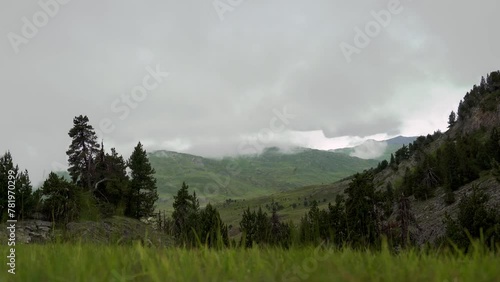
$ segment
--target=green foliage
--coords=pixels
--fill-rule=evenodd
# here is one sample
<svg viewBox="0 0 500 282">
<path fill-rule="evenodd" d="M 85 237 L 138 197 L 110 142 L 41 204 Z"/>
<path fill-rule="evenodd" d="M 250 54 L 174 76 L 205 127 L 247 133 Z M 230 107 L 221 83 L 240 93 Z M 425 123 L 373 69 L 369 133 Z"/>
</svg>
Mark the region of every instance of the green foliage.
<svg viewBox="0 0 500 282">
<path fill-rule="evenodd" d="M 456 122 L 456 115 L 454 111 L 452 111 L 449 116 L 448 123 L 448 128 L 454 127 L 453 126 Z"/>
<path fill-rule="evenodd" d="M 229 245 L 228 231 L 228 227 L 221 220 L 219 212 L 209 203 L 205 208 L 200 211 L 200 223 L 199 230 L 200 238 L 204 244 L 209 247 L 220 247 Z"/>
<path fill-rule="evenodd" d="M 95 158 L 99 151 L 99 145 L 97 142 L 97 137 L 93 128 L 89 123 L 89 120 L 87 116 L 80 115 L 80 116 L 74 118 L 72 127 L 68 134 L 72 141 L 66 154 L 68 155 L 69 168 L 68 170 L 73 182 L 74 183 L 81 187 L 91 191 L 93 185 L 96 181 L 95 168 Z"/>
<path fill-rule="evenodd" d="M 394 154 L 391 154 L 390 159 L 390 163 L 389 161 L 390 166 L 394 169 L 397 168 L 396 160 L 395 159 Z"/>
<path fill-rule="evenodd" d="M 174 238 L 176 238 L 178 244 L 182 244 L 194 246 L 197 240 L 194 231 L 198 230 L 197 221 L 196 223 L 199 211 L 199 203 L 194 192 L 191 196 L 188 191 L 189 186 L 183 182 L 182 187 L 174 198 L 173 206 L 174 210 L 172 214 L 173 224 L 173 230 Z"/>
<path fill-rule="evenodd" d="M 479 106 L 483 112 L 496 110 L 495 105 L 498 105 L 498 100 L 500 96 L 498 92 L 500 81 L 500 71 L 496 71 L 487 75 L 487 79 L 482 78 L 481 82 L 479 86 L 474 85 L 472 89 L 465 95 L 463 100 L 461 100 L 458 109 L 458 116 L 459 120 L 464 120 L 471 117 L 473 109 Z"/>
<path fill-rule="evenodd" d="M 477 186 L 473 186 L 471 194 L 463 196 L 458 205 L 459 209 L 456 221 L 447 215 L 445 220 L 446 228 L 446 236 L 458 246 L 463 249 L 467 249 L 470 244 L 470 238 L 482 238 L 484 242 L 488 244 L 500 243 L 500 214 L 497 209 L 487 208 L 486 204 L 489 200 L 489 196 Z"/>
<path fill-rule="evenodd" d="M 199 250 L 176 248 L 157 249 L 139 245 L 131 246 L 71 244 L 37 245 L 16 245 L 16 257 L 25 258 L 16 260 L 16 274 L 12 275 L 5 270 L 0 273 L 0 280 L 16 282 L 39 281 L 142 281 L 153 282 L 176 281 L 240 281 L 244 282 L 263 281 L 312 281 L 316 282 L 345 281 L 473 281 L 481 282 L 497 281 L 500 276 L 500 255 L 492 253 L 478 251 L 470 255 L 418 251 L 412 249 L 393 254 L 385 248 L 381 251 L 344 249 L 336 250 L 326 247 L 308 247 L 285 250 L 278 248 L 250 249 Z"/>
<path fill-rule="evenodd" d="M 172 234 L 175 239 L 177 244 L 181 246 L 195 247 L 201 244 L 210 247 L 215 247 L 220 248 L 229 245 L 228 226 L 221 220 L 220 215 L 216 208 L 209 204 L 204 208 L 200 210 L 198 200 L 196 196 L 196 192 L 190 195 L 188 191 L 189 187 L 186 183 L 183 183 L 177 194 L 174 198 L 172 218 Z"/>
<path fill-rule="evenodd" d="M 378 223 L 377 214 L 375 208 L 376 199 L 375 198 L 375 191 L 373 183 L 373 175 L 370 173 L 357 173 L 354 177 L 348 188 L 345 191 L 348 196 L 346 203 L 346 214 L 348 230 L 348 240 L 354 245 L 369 245 L 374 243 L 378 238 L 380 233 Z"/>
<path fill-rule="evenodd" d="M 304 149 L 289 153 L 266 151 L 259 155 L 245 155 L 220 159 L 212 159 L 186 154 L 161 151 L 154 152 L 149 154 L 150 161 L 156 172 L 155 176 L 158 181 L 158 191 L 161 199 L 168 199 L 175 195 L 179 188 L 171 183 L 181 183 L 185 181 L 190 184 L 190 188 L 196 190 L 199 195 L 203 195 L 204 205 L 209 201 L 216 202 L 225 201 L 228 197 L 236 199 L 248 198 L 267 195 L 271 192 L 296 189 L 309 185 L 326 184 L 335 182 L 355 173 L 377 165 L 377 160 L 365 160 L 340 153 L 308 149 Z M 171 204 L 159 202 L 159 206 L 163 209 L 169 209 Z"/>
<path fill-rule="evenodd" d="M 239 245 L 249 248 L 255 245 L 259 245 L 278 246 L 287 248 L 291 245 L 292 239 L 292 225 L 280 221 L 279 216 L 276 209 L 274 209 L 270 218 L 260 207 L 257 212 L 251 211 L 248 207 L 243 214 L 239 225 L 241 233 L 243 234 Z"/>
<path fill-rule="evenodd" d="M 46 218 L 49 218 L 56 222 L 65 223 L 79 219 L 81 208 L 80 204 L 81 202 L 82 192 L 83 192 L 81 188 L 67 181 L 62 177 L 57 176 L 56 174 L 52 172 L 45 181 L 42 186 L 41 189 L 43 197 L 43 211 Z"/>
<path fill-rule="evenodd" d="M 256 237 L 255 232 L 256 234 L 256 217 L 255 212 L 251 212 L 249 207 L 248 209 L 243 212 L 242 218 L 239 225 L 240 227 L 240 231 L 242 232 L 241 245 L 243 245 L 247 247 L 252 247 L 254 243 L 254 238 Z"/>
<path fill-rule="evenodd" d="M 103 144 L 97 145 L 97 137 L 93 128 L 89 123 L 88 117 L 80 115 L 74 118 L 73 127 L 68 133 L 72 140 L 67 153 L 69 160 L 69 174 L 73 184 L 82 189 L 73 189 L 70 193 L 65 195 L 60 188 L 67 185 L 63 178 L 54 178 L 53 174 L 46 181 L 48 188 L 30 199 L 29 191 L 31 187 L 27 173 L 20 173 L 20 193 L 23 207 L 30 209 L 40 209 L 44 211 L 47 217 L 56 221 L 80 218 L 94 220 L 115 215 L 126 215 L 137 219 L 149 216 L 153 214 L 158 196 L 154 172 L 148 159 L 147 155 L 140 142 L 135 148 L 133 153 L 128 162 L 112 148 L 110 154 L 105 152 Z M 60 202 L 50 199 L 65 198 L 73 199 L 68 203 Z M 67 216 L 61 216 L 61 212 L 68 210 L 72 212 Z M 127 166 L 131 168 L 131 181 L 127 174 Z M 74 203 L 78 203 L 77 208 L 71 207 Z M 49 201 L 46 197 L 50 194 Z"/>
<path fill-rule="evenodd" d="M 142 144 L 139 142 L 135 148 L 128 162 L 128 165 L 131 170 L 131 177 L 129 193 L 127 206 L 126 215 L 137 219 L 153 215 L 155 207 L 155 203 L 158 199 L 158 194 L 156 184 L 156 180 L 154 176 L 155 172 L 150 163 L 146 152 L 143 148 Z"/>
<path fill-rule="evenodd" d="M 416 164 L 412 170 L 407 169 L 404 174 L 402 186 L 403 191 L 406 196 L 414 195 L 417 200 L 426 200 L 434 196 L 434 192 L 436 188 L 442 185 L 446 192 L 445 203 L 450 204 L 454 202 L 454 197 L 453 192 L 460 188 L 460 187 L 477 179 L 481 170 L 490 169 L 492 162 L 498 150 L 496 136 L 495 129 L 485 143 L 481 141 L 478 136 L 470 135 L 459 136 L 454 140 L 448 139 L 437 149 L 435 154 L 429 154 L 419 149 L 427 143 L 424 139 L 419 137 L 414 143 L 410 145 L 412 151 L 419 156 Z"/>
<path fill-rule="evenodd" d="M 289 248 L 292 243 L 292 229 L 294 228 L 291 223 L 285 223 L 281 221 L 277 212 L 277 209 L 273 209 L 272 214 L 270 218 L 270 231 L 268 239 L 269 245 L 274 246 L 280 246 L 284 248 Z"/>
<path fill-rule="evenodd" d="M 0 205 L 2 220 L 7 219 L 7 213 L 8 205 L 7 207 L 8 197 L 8 187 L 12 182 L 9 183 L 9 171 L 13 170 L 16 176 L 18 175 L 19 167 L 14 165 L 11 153 L 7 151 L 0 159 L 0 184 L 2 188 L 0 190 Z"/>
<path fill-rule="evenodd" d="M 30 217 L 34 211 L 37 203 L 35 197 L 33 196 L 33 192 L 31 183 L 27 169 L 18 175 L 16 183 L 16 190 L 17 214 L 18 219 L 25 219 Z"/>
<path fill-rule="evenodd" d="M 126 171 L 127 166 L 125 161 L 122 156 L 118 154 L 114 148 L 111 149 L 111 154 L 104 153 L 104 145 L 101 145 L 101 151 L 96 161 L 96 165 L 97 175 L 99 180 L 93 191 L 94 196 L 98 201 L 101 212 L 105 217 L 115 215 L 124 215 L 127 203 L 128 202 L 127 195 L 130 195 L 129 178 Z"/>
<path fill-rule="evenodd" d="M 16 219 L 20 220 L 30 218 L 34 212 L 37 206 L 37 199 L 33 196 L 33 192 L 31 183 L 28 172 L 27 170 L 21 172 L 18 166 L 14 164 L 12 156 L 10 152 L 6 152 L 3 156 L 0 157 L 0 187 L 3 187 L 0 192 L 0 217 L 6 220 L 7 216 L 8 202 L 9 197 L 8 190 L 9 184 L 15 184 L 14 194 L 11 194 L 11 197 L 14 196 L 16 204 Z M 14 179 L 9 180 L 9 171 L 13 171 Z"/>
<path fill-rule="evenodd" d="M 79 217 L 79 221 L 98 221 L 105 217 L 109 217 L 109 214 L 103 214 L 102 207 L 98 201 L 94 196 L 91 191 L 86 191 L 82 189 L 78 204 L 80 212 Z"/>
<path fill-rule="evenodd" d="M 347 198 L 338 194 L 334 206 L 330 203 L 327 210 L 319 209 L 317 201 L 312 201 L 309 211 L 301 219 L 299 227 L 299 242 L 306 245 L 311 244 L 316 245 L 323 241 L 330 242 L 338 246 L 342 246 L 345 244 L 356 247 L 367 246 L 373 245 L 380 242 L 380 223 L 383 218 L 389 216 L 392 212 L 392 200 L 387 200 L 394 196 L 389 196 L 391 187 L 385 192 L 375 192 L 373 181 L 373 174 L 369 171 L 356 174 L 346 190 Z"/>
</svg>

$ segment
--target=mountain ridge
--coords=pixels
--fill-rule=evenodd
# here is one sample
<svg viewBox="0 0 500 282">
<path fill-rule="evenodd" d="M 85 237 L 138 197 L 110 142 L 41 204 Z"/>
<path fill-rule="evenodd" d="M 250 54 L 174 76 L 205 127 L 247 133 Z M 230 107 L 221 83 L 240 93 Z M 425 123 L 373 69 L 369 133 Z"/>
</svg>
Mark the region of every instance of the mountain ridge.
<svg viewBox="0 0 500 282">
<path fill-rule="evenodd" d="M 383 165 L 382 164 L 365 172 L 373 174 L 373 184 L 377 192 L 391 193 L 398 199 L 408 199 L 418 227 L 414 236 L 415 242 L 419 245 L 436 242 L 446 237 L 446 220 L 456 220 L 461 200 L 474 193 L 476 188 L 488 194 L 487 207 L 499 211 L 500 204 L 500 70 L 490 74 L 479 86 L 475 85 L 460 102 L 457 113 L 451 112 L 449 120 L 449 129 L 443 133 L 439 131 L 419 137 L 410 144 L 403 146 L 394 153 L 395 158 Z M 283 220 L 291 220 L 298 224 L 302 216 L 307 212 L 312 201 L 317 201 L 320 209 L 328 209 L 329 203 L 335 203 L 338 195 L 342 195 L 351 182 L 351 176 L 332 184 L 313 185 L 289 191 L 278 192 L 258 198 L 248 199 L 242 202 L 225 203 L 219 206 L 223 219 L 230 224 L 236 224 L 243 211 L 247 208 L 270 207 L 272 203 L 278 203 L 282 208 L 279 213 Z M 392 214 L 382 224 L 394 224 L 397 220 L 397 202 L 392 201 Z"/>
</svg>

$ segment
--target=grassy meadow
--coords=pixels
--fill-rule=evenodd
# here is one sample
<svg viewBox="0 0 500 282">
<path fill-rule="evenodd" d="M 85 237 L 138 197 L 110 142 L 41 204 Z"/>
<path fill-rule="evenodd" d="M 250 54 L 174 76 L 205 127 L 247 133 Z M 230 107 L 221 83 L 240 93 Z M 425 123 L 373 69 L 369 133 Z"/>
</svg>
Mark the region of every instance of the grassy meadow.
<svg viewBox="0 0 500 282">
<path fill-rule="evenodd" d="M 219 159 L 212 159 L 186 154 L 161 151 L 150 153 L 148 157 L 155 171 L 160 199 L 156 205 L 159 210 L 172 210 L 172 198 L 180 188 L 184 180 L 196 192 L 202 205 L 208 203 L 223 202 L 227 199 L 247 199 L 259 197 L 282 191 L 289 191 L 306 186 L 320 184 L 329 184 L 360 171 L 376 166 L 379 161 L 373 160 L 365 160 L 338 153 L 317 150 L 307 149 L 293 153 L 279 153 L 276 148 L 268 148 L 264 154 L 253 156 L 243 156 Z"/>
<path fill-rule="evenodd" d="M 222 250 L 169 248 L 159 249 L 144 247 L 140 245 L 126 246 L 67 244 L 50 244 L 46 245 L 21 245 L 16 248 L 16 275 L 9 274 L 4 263 L 0 277 L 0 281 L 44 282 L 89 281 L 215 281 L 403 281 L 500 281 L 500 255 L 492 252 L 474 251 L 466 255 L 434 251 L 427 254 L 421 251 L 405 251 L 398 254 L 390 254 L 387 250 L 377 251 L 334 250 L 323 248 L 302 247 L 289 250 L 260 248 L 246 249 L 226 249 Z M 2 247 L 3 253 L 7 253 L 6 247 Z"/>
<path fill-rule="evenodd" d="M 290 191 L 286 191 L 271 193 L 263 196 L 223 203 L 214 204 L 220 213 L 222 219 L 226 224 L 231 225 L 237 229 L 243 213 L 249 206 L 251 210 L 257 209 L 260 207 L 269 214 L 272 212 L 271 205 L 273 201 L 280 204 L 283 208 L 278 211 L 281 221 L 291 221 L 298 224 L 305 213 L 309 211 L 310 207 L 304 203 L 310 204 L 316 200 L 320 209 L 328 209 L 328 203 L 335 203 L 335 199 L 338 194 L 342 193 L 349 183 L 344 181 L 325 185 L 313 185 L 295 189 Z"/>
</svg>

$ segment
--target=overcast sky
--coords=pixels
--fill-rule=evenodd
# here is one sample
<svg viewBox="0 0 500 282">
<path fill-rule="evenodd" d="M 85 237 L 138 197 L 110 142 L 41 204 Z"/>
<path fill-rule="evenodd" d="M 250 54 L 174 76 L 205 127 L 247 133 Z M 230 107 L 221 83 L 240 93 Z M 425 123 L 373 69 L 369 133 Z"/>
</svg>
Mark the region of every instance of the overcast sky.
<svg viewBox="0 0 500 282">
<path fill-rule="evenodd" d="M 499 0 L 465 1 L 421 1 L 401 0 L 399 5 L 391 0 L 342 1 L 338 0 L 295 1 L 227 0 L 189 1 L 59 0 L 35 1 L 1 1 L 0 6 L 0 81 L 1 88 L 0 133 L 0 152 L 12 151 L 15 162 L 28 169 L 34 182 L 40 181 L 48 171 L 66 163 L 66 151 L 71 141 L 67 135 L 75 115 L 86 114 L 108 148 L 115 147 L 127 158 L 137 141 L 142 141 L 148 150 L 165 149 L 210 156 L 249 153 L 272 144 L 328 149 L 357 144 L 367 138 L 381 139 L 398 135 L 418 135 L 446 129 L 447 116 L 472 85 L 479 82 L 480 76 L 500 68 Z M 370 34 L 367 42 L 355 29 L 367 30 Z"/>
</svg>

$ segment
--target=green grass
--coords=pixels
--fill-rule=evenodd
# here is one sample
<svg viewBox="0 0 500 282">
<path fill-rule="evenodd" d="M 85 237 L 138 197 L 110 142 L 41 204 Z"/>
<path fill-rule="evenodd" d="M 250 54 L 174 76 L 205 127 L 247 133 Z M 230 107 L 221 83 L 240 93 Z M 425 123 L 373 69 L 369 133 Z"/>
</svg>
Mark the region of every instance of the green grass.
<svg viewBox="0 0 500 282">
<path fill-rule="evenodd" d="M 313 185 L 296 189 L 289 191 L 276 192 L 263 196 L 242 200 L 238 200 L 235 202 L 219 204 L 215 205 L 219 212 L 223 221 L 227 224 L 233 226 L 235 230 L 229 233 L 233 236 L 237 234 L 237 230 L 243 213 L 249 206 L 251 210 L 261 208 L 270 215 L 272 210 L 266 208 L 266 205 L 270 206 L 273 201 L 282 205 L 284 208 L 278 211 L 281 221 L 292 221 L 297 224 L 299 223 L 301 218 L 309 211 L 310 206 L 304 206 L 305 198 L 310 205 L 315 199 L 318 203 L 319 209 L 328 209 L 328 203 L 334 204 L 336 196 L 344 191 L 348 185 L 349 181 L 341 181 L 333 184 L 325 185 Z"/>
<path fill-rule="evenodd" d="M 4 263 L 0 275 L 0 281 L 48 281 L 52 282 L 67 281 L 194 281 L 356 281 L 500 281 L 500 255 L 486 252 L 476 252 L 470 255 L 426 254 L 414 251 L 408 251 L 395 255 L 385 251 L 379 252 L 346 250 L 336 251 L 309 247 L 289 250 L 275 249 L 229 249 L 220 251 L 205 249 L 188 250 L 175 248 L 167 249 L 155 249 L 139 246 L 107 246 L 54 244 L 50 245 L 28 245 L 18 246 L 16 250 L 16 275 L 9 274 Z M 7 253 L 6 247 L 3 247 L 3 254 Z"/>
</svg>

